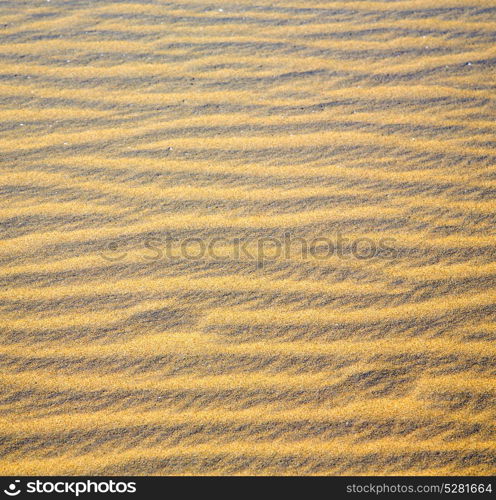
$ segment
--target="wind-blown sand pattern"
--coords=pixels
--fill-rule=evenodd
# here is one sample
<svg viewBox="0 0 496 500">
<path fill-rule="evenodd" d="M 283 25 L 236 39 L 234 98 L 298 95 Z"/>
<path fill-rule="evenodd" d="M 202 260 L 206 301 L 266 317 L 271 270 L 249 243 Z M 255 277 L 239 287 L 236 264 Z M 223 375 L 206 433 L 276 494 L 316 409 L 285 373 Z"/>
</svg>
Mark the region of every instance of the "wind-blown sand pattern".
<svg viewBox="0 0 496 500">
<path fill-rule="evenodd" d="M 58 1 L 0 1 L 1 234 L 0 267 L 2 393 L 0 397 L 0 474 L 276 474 L 483 475 L 496 473 L 496 381 L 495 118 L 496 4 L 482 0 L 351 1 L 243 0 L 235 2 L 200 0 Z M 252 250 L 259 239 L 286 234 L 308 240 L 320 237 L 394 241 L 394 255 L 361 259 L 336 255 L 326 258 L 269 258 L 262 267 L 252 260 L 230 255 L 228 241 L 238 238 Z M 185 238 L 226 238 L 215 247 L 220 258 L 156 258 L 167 235 L 177 245 Z"/>
</svg>

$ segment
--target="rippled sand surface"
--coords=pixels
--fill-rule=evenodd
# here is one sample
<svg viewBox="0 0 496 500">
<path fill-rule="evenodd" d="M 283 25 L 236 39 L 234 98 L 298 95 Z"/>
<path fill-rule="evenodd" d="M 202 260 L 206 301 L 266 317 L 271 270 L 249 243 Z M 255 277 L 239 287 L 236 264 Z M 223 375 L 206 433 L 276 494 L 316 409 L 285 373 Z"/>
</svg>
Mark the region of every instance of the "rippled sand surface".
<svg viewBox="0 0 496 500">
<path fill-rule="evenodd" d="M 496 405 L 495 95 L 496 5 L 486 0 L 347 1 L 255 0 L 6 1 L 0 2 L 0 360 L 1 364 L 0 427 L 0 474 L 287 474 L 482 475 L 496 473 L 495 421 Z M 277 250 L 286 234 L 295 240 L 289 252 Z M 198 254 L 214 241 L 216 254 Z M 238 256 L 232 251 L 235 240 L 245 245 Z M 342 237 L 342 252 L 328 250 Z M 297 254 L 306 243 L 313 253 Z"/>
</svg>

